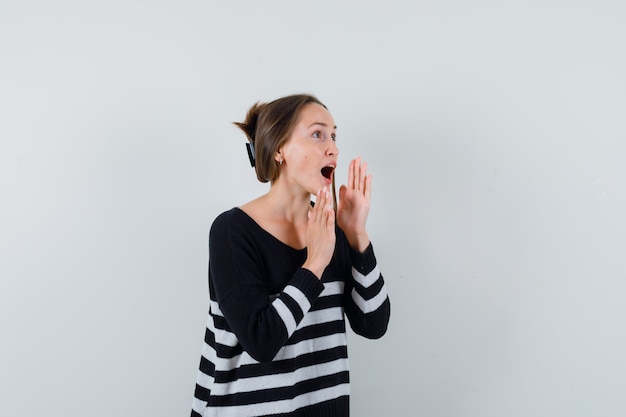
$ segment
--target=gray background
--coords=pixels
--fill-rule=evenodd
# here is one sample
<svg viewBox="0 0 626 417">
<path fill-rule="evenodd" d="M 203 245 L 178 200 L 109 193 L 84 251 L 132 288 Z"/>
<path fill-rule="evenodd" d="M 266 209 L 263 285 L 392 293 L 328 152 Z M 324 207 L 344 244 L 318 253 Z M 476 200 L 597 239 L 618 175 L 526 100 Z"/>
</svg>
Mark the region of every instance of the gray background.
<svg viewBox="0 0 626 417">
<path fill-rule="evenodd" d="M 622 1 L 315 1 L 0 1 L 0 329 L 0 416 L 188 416 L 207 310 L 207 232 L 215 215 L 267 191 L 249 168 L 242 135 L 230 122 L 242 119 L 251 103 L 297 92 L 314 93 L 327 104 L 339 126 L 340 182 L 345 181 L 347 161 L 358 154 L 369 161 L 375 184 L 369 228 L 392 299 L 392 320 L 387 337 L 373 343 L 350 334 L 354 416 L 625 416 L 626 310 L 623 299 L 626 288 L 626 166 L 624 162 L 626 98 L 626 4 Z"/>
</svg>

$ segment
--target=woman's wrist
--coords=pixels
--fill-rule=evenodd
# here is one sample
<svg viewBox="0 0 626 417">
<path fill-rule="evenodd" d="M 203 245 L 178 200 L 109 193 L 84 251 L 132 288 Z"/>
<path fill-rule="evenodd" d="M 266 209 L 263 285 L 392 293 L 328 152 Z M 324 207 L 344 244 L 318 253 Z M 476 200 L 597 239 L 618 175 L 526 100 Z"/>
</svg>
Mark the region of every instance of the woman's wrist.
<svg viewBox="0 0 626 417">
<path fill-rule="evenodd" d="M 366 250 L 370 243 L 370 239 L 366 231 L 360 234 L 346 235 L 350 246 L 357 252 L 362 253 Z"/>
<path fill-rule="evenodd" d="M 301 267 L 308 270 L 312 273 L 320 280 L 322 276 L 325 269 L 325 266 L 321 266 L 321 265 L 311 261 L 307 260 Z"/>
</svg>

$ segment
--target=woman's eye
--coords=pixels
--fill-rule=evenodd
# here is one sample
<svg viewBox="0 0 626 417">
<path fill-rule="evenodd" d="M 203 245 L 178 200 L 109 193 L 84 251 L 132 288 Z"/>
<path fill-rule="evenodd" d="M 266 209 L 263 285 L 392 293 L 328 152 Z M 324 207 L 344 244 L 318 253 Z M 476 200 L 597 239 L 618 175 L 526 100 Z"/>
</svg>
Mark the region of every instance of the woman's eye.
<svg viewBox="0 0 626 417">
<path fill-rule="evenodd" d="M 322 132 L 320 131 L 316 131 L 312 133 L 312 137 L 316 139 L 324 140 L 328 137 Z M 336 141 L 336 133 L 331 133 L 330 136 L 331 140 Z"/>
</svg>

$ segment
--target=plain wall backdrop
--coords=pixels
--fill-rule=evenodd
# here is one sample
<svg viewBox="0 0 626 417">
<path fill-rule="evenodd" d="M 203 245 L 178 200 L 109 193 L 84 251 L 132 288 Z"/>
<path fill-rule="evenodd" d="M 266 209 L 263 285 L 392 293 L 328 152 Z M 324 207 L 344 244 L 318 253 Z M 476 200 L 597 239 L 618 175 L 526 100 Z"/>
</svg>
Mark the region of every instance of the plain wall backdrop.
<svg viewBox="0 0 626 417">
<path fill-rule="evenodd" d="M 389 333 L 377 342 L 349 335 L 352 375 L 352 412 L 357 417 L 394 416 L 466 417 L 625 416 L 626 363 L 626 162 L 626 4 L 622 0 L 400 1 L 206 1 L 194 0 L 34 1 L 0 0 L 0 416 L 185 416 L 189 414 L 208 306 L 207 269 L 208 227 L 219 213 L 264 193 L 268 186 L 258 183 L 245 153 L 245 137 L 230 122 L 242 120 L 250 104 L 300 92 L 314 93 L 328 106 L 338 125 L 339 183 L 345 181 L 348 161 L 359 154 L 368 161 L 375 180 L 369 229 L 393 304 Z"/>
</svg>

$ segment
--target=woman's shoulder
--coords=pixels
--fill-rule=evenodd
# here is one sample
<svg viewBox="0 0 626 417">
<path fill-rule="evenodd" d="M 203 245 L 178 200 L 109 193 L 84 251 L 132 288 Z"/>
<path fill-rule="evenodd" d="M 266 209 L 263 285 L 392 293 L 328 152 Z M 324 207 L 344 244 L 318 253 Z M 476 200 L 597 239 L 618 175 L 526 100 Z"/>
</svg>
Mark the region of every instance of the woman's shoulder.
<svg viewBox="0 0 626 417">
<path fill-rule="evenodd" d="M 262 216 L 263 213 L 267 212 L 268 209 L 267 204 L 267 200 L 264 195 L 237 207 L 238 210 L 252 219 L 257 219 Z"/>
<path fill-rule="evenodd" d="M 249 222 L 249 216 L 243 211 L 238 207 L 234 207 L 221 213 L 214 219 L 213 223 L 212 228 L 219 227 L 228 227 L 233 225 L 237 225 Z"/>
<path fill-rule="evenodd" d="M 259 229 L 258 225 L 244 212 L 239 207 L 235 207 L 223 212 L 217 216 L 210 227 L 209 236 L 209 246 L 215 247 L 225 245 L 229 246 L 235 244 L 239 245 L 245 242 L 258 242 L 263 236 L 263 231 Z"/>
</svg>

